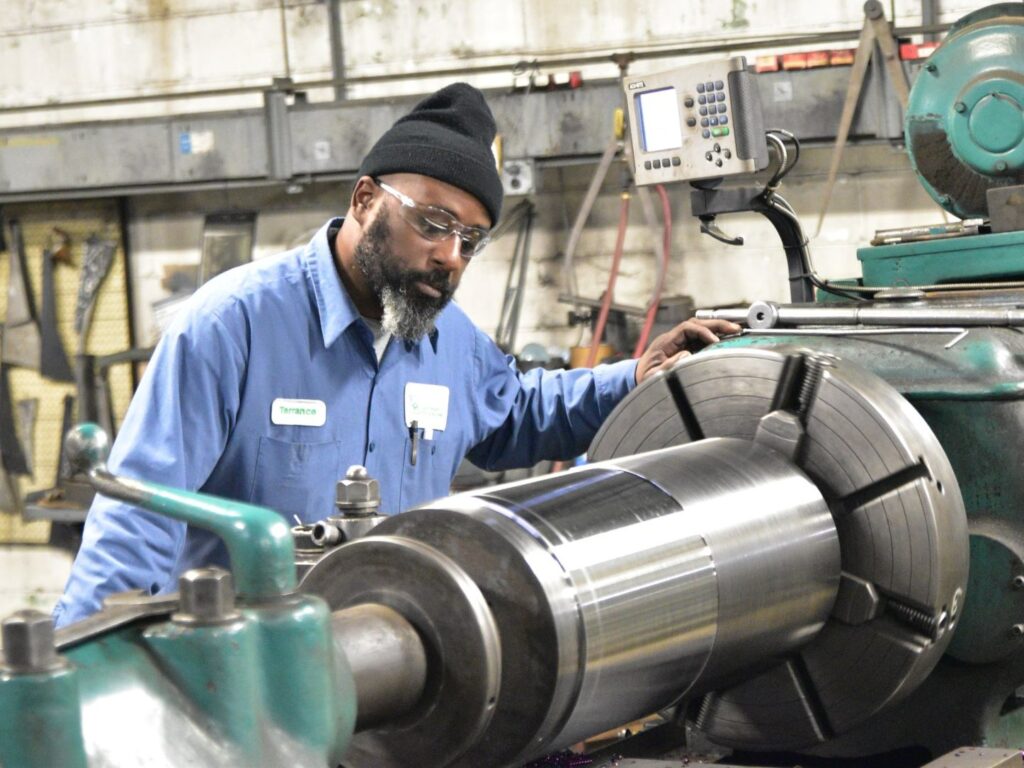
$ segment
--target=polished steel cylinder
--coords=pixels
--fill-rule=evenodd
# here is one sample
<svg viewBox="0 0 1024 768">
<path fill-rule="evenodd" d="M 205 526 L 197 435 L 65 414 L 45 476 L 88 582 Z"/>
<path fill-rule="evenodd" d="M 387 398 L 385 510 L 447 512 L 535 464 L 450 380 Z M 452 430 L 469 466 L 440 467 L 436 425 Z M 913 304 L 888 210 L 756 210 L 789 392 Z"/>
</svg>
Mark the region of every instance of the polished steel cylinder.
<svg viewBox="0 0 1024 768">
<path fill-rule="evenodd" d="M 840 572 L 839 540 L 830 512 L 815 484 L 784 456 L 745 440 L 713 439 L 588 466 L 576 471 L 455 496 L 392 518 L 374 532 L 422 540 L 453 558 L 482 589 L 498 626 L 502 652 L 501 688 L 493 718 L 483 738 L 456 762 L 459 766 L 507 765 L 525 761 L 673 704 L 687 694 L 710 689 L 732 675 L 759 667 L 798 648 L 821 629 L 834 603 Z"/>
<path fill-rule="evenodd" d="M 423 694 L 427 678 L 427 660 L 423 643 L 413 626 L 394 609 L 378 604 L 364 604 L 336 611 L 331 615 L 335 648 L 345 655 L 354 677 L 357 700 L 356 731 L 365 730 L 397 719 L 411 710 Z"/>
</svg>

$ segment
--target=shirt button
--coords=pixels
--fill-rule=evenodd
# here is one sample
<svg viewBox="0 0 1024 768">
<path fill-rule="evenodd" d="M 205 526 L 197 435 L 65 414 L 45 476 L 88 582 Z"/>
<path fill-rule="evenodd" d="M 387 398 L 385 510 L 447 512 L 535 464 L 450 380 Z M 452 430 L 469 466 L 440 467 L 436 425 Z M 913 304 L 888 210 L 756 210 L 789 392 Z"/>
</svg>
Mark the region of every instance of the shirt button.
<svg viewBox="0 0 1024 768">
<path fill-rule="evenodd" d="M 368 448 L 369 452 L 373 452 L 375 449 L 375 442 L 371 441 L 368 446 Z"/>
</svg>

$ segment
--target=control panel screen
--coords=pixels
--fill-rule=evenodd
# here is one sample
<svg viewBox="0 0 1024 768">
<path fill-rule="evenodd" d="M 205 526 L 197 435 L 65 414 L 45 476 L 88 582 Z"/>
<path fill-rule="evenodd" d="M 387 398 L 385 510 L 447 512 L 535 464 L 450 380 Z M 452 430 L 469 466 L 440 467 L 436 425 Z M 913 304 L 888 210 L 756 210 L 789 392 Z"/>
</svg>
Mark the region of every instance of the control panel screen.
<svg viewBox="0 0 1024 768">
<path fill-rule="evenodd" d="M 662 89 L 647 91 L 636 95 L 636 111 L 639 119 L 642 147 L 645 152 L 654 152 L 671 149 L 676 149 L 682 147 L 682 135 L 676 87 L 667 87 Z"/>
</svg>

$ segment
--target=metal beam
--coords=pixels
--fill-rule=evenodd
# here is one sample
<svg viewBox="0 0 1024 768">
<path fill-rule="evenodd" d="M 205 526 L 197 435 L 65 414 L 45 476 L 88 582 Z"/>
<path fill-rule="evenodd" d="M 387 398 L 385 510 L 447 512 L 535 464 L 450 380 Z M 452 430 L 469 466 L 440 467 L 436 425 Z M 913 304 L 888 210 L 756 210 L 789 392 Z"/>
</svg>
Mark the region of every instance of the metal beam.
<svg viewBox="0 0 1024 768">
<path fill-rule="evenodd" d="M 215 186 L 256 186 L 293 180 L 310 182 L 353 175 L 375 140 L 416 102 L 419 97 L 371 101 L 351 101 L 310 104 L 299 98 L 292 104 L 285 103 L 286 84 L 267 91 L 267 109 L 19 129 L 0 131 L 0 203 L 180 191 Z M 503 139 L 503 151 L 506 158 L 533 158 L 548 164 L 599 156 L 613 131 L 613 112 L 623 104 L 623 95 L 618 81 L 590 82 L 580 89 L 523 93 L 492 92 L 487 95 Z M 757 77 L 767 124 L 791 129 L 804 141 L 829 141 L 838 124 L 848 69 L 836 68 L 762 74 Z M 868 91 L 876 96 L 864 100 L 850 135 L 862 138 L 897 140 L 901 135 L 901 113 L 881 91 L 883 83 L 868 82 Z"/>
</svg>

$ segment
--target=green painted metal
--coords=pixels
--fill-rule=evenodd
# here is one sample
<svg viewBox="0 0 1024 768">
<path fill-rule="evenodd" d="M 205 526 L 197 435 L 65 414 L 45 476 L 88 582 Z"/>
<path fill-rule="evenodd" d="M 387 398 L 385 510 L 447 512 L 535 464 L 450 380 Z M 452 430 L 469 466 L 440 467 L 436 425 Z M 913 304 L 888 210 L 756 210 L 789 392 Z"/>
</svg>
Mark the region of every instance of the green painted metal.
<svg viewBox="0 0 1024 768">
<path fill-rule="evenodd" d="M 142 621 L 75 646 L 66 653 L 76 670 L 79 691 L 64 694 L 64 706 L 83 718 L 87 749 L 112 765 L 146 764 L 145 755 L 159 754 L 167 765 L 240 766 L 337 766 L 353 736 L 356 711 L 355 683 L 345 657 L 332 648 L 329 610 L 320 598 L 296 594 L 266 605 L 245 607 L 236 621 L 212 626 L 192 626 L 163 621 Z M 51 761 L 40 751 L 27 751 L 23 760 L 1 763 L 32 768 L 86 765 Z M 0 707 L 0 717 L 17 710 Z M 47 715 L 49 726 L 61 721 Z"/>
<path fill-rule="evenodd" d="M 248 763 L 259 765 L 265 761 L 260 731 L 262 708 L 253 704 L 262 700 L 257 664 L 261 661 L 256 636 L 255 622 L 239 620 L 228 624 L 202 627 L 186 626 L 168 622 L 158 624 L 141 633 L 141 641 L 159 660 L 167 677 L 199 711 L 199 718 L 207 728 L 217 731 L 238 750 L 238 757 Z"/>
<path fill-rule="evenodd" d="M 1020 3 L 1001 3 L 967 15 L 953 28 L 942 45 L 932 54 L 910 93 L 904 129 L 911 160 L 929 194 L 946 209 L 960 217 L 983 216 L 987 211 L 983 194 L 977 193 L 991 178 L 1009 183 L 1024 167 L 1024 8 Z M 938 159 L 951 152 L 945 163 Z"/>
<path fill-rule="evenodd" d="M 312 745 L 327 745 L 335 763 L 340 762 L 354 731 L 357 713 L 355 681 L 345 655 L 334 649 L 330 637 L 331 618 L 329 609 L 322 599 L 304 594 L 292 596 L 259 609 L 260 621 L 257 626 L 262 659 L 258 669 L 261 675 L 263 689 L 275 693 L 267 702 L 268 710 L 276 723 L 301 740 L 306 740 Z M 308 707 L 310 701 L 324 702 L 320 707 Z"/>
<path fill-rule="evenodd" d="M 955 282 L 982 281 L 1024 277 L 1024 232 L 1009 232 L 860 248 L 856 254 L 862 265 L 864 283 L 873 286 L 897 286 L 930 285 Z"/>
<path fill-rule="evenodd" d="M 19 677 L 0 677 L 0 765 L 24 768 L 85 767 L 87 753 L 106 765 L 143 765 L 156 753 L 166 765 L 239 766 L 336 766 L 353 736 L 357 703 L 354 679 L 343 653 L 334 648 L 329 608 L 319 597 L 294 594 L 296 579 L 292 534 L 281 516 L 270 509 L 113 476 L 103 468 L 106 437 L 86 424 L 73 435 L 80 444 L 78 459 L 99 492 L 217 533 L 227 544 L 239 596 L 244 599 L 236 616 L 211 624 L 144 619 L 79 643 L 66 653 L 71 666 L 58 672 Z"/>
<path fill-rule="evenodd" d="M 63 768 L 86 768 L 87 763 L 82 734 L 77 671 L 71 667 L 37 674 L 13 675 L 0 675 L 0 766 L 38 768 L 59 766 Z"/>
<path fill-rule="evenodd" d="M 230 558 L 236 592 L 241 600 L 256 601 L 294 591 L 297 585 L 293 542 L 289 526 L 280 514 L 267 508 L 195 492 L 184 491 L 148 482 L 124 478 L 116 478 L 104 471 L 93 471 L 90 476 L 93 486 L 101 493 L 213 532 L 225 542 Z"/>
</svg>

